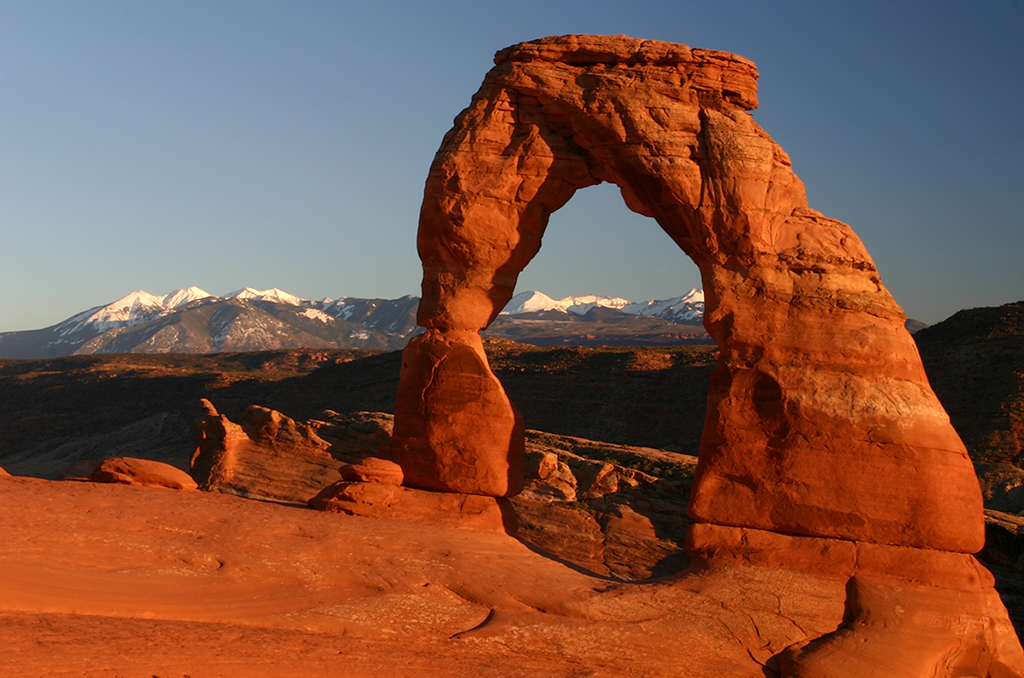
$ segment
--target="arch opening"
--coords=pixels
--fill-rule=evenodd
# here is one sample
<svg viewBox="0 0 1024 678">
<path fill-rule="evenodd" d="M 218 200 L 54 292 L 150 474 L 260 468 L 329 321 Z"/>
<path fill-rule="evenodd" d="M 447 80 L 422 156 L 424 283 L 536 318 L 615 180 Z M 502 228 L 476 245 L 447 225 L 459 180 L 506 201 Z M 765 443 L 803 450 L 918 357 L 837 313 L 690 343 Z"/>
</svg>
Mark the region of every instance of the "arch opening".
<svg viewBox="0 0 1024 678">
<path fill-rule="evenodd" d="M 556 299 L 587 294 L 624 298 L 634 302 L 667 299 L 702 286 L 699 269 L 689 257 L 674 247 L 654 220 L 627 209 L 617 186 L 604 182 L 578 191 L 565 205 L 550 216 L 539 251 L 518 277 L 515 294 L 534 289 Z"/>
</svg>

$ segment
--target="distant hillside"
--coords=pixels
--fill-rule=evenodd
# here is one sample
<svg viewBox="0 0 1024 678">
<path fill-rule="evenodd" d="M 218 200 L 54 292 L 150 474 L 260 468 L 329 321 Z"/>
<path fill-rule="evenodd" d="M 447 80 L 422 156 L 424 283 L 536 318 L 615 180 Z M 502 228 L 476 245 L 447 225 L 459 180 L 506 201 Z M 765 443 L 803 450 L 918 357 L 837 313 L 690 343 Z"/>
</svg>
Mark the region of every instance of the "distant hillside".
<svg viewBox="0 0 1024 678">
<path fill-rule="evenodd" d="M 92 445 L 104 448 L 96 454 L 109 454 L 114 439 L 139 437 L 124 430 L 147 418 L 158 417 L 152 428 L 153 445 L 165 445 L 173 439 L 188 448 L 200 398 L 209 398 L 222 413 L 237 420 L 252 403 L 273 408 L 300 420 L 320 417 L 328 409 L 343 413 L 362 410 L 392 412 L 402 359 L 399 352 L 340 350 L 286 350 L 206 355 L 172 354 L 96 355 L 34 360 L 0 360 L 0 411 L 4 412 L 4 426 L 0 427 L 0 466 L 16 472 L 18 461 L 58 454 L 62 445 Z M 718 352 L 712 347 L 634 348 L 542 348 L 490 339 L 485 343 L 493 367 L 530 428 L 616 443 L 640 445 L 696 454 L 705 416 L 707 383 Z M 144 456 L 143 450 L 131 449 L 131 456 Z"/>
<path fill-rule="evenodd" d="M 1024 301 L 1001 306 L 962 310 L 946 320 L 917 332 L 914 336 L 932 386 L 974 459 L 989 462 L 1004 461 L 1024 465 Z"/>
</svg>

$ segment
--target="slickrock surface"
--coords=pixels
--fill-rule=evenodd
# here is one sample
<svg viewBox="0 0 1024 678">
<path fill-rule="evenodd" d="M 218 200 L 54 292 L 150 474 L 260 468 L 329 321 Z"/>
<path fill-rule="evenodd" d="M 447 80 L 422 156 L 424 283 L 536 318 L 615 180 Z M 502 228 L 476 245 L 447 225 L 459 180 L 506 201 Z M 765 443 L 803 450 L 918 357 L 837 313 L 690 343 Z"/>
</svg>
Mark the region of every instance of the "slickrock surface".
<svg viewBox="0 0 1024 678">
<path fill-rule="evenodd" d="M 786 153 L 746 113 L 758 105 L 754 64 L 730 54 L 620 36 L 578 36 L 546 38 L 500 50 L 481 87 L 445 137 L 428 174 L 417 237 L 424 276 L 418 322 L 428 329 L 405 349 L 395 411 L 393 455 L 413 487 L 505 497 L 515 494 L 524 451 L 519 415 L 488 365 L 478 337 L 511 298 L 520 272 L 538 252 L 549 215 L 584 187 L 607 181 L 617 184 L 628 207 L 655 220 L 701 270 L 705 293 L 704 325 L 719 347 L 688 514 L 696 520 L 691 552 L 712 563 L 725 553 L 743 568 L 774 557 L 780 565 L 844 581 L 845 624 L 786 653 L 785 675 L 855 677 L 871 672 L 902 678 L 970 674 L 1023 675 L 1024 655 L 986 571 L 970 556 L 984 545 L 982 498 L 969 456 L 929 384 L 902 311 L 885 288 L 869 254 L 850 227 L 811 209 Z"/>
<path fill-rule="evenodd" d="M 198 486 L 196 482 L 189 474 L 168 464 L 156 461 L 121 457 L 104 460 L 94 467 L 90 479 L 95 482 L 115 483 L 185 490 L 195 490 Z"/>
<path fill-rule="evenodd" d="M 575 677 L 670 676 L 762 678 L 764 662 L 790 644 L 836 627 L 843 615 L 844 582 L 773 568 L 712 568 L 681 582 L 618 584 L 577 572 L 501 533 L 326 513 L 216 493 L 180 492 L 159 488 L 5 478 L 2 491 L 5 509 L 0 515 L 0 626 L 3 630 L 0 676 L 220 675 L 229 677 L 343 675 L 359 678 L 405 676 L 534 676 Z"/>
</svg>

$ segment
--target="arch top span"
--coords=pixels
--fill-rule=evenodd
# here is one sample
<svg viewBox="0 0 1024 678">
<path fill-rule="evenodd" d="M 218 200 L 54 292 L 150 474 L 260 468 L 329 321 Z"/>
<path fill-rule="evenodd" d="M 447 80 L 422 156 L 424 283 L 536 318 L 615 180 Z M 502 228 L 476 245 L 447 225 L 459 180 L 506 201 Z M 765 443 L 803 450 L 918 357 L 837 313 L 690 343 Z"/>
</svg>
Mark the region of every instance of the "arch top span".
<svg viewBox="0 0 1024 678">
<path fill-rule="evenodd" d="M 868 253 L 850 227 L 811 210 L 786 154 L 747 113 L 757 105 L 756 69 L 750 61 L 730 54 L 620 36 L 564 36 L 523 43 L 500 51 L 483 84 L 444 139 L 428 174 L 417 243 L 423 266 L 423 293 L 418 320 L 428 331 L 407 347 L 395 413 L 395 455 L 411 484 L 433 489 L 507 496 L 521 488 L 522 422 L 487 365 L 479 335 L 512 297 L 518 275 L 539 250 L 549 215 L 566 203 L 577 189 L 605 181 L 617 183 L 629 208 L 651 217 L 700 268 L 705 292 L 705 325 L 720 347 L 689 513 L 701 522 L 795 534 L 972 553 L 983 544 L 981 497 L 967 454 L 929 386 L 901 310 L 884 286 Z"/>
</svg>

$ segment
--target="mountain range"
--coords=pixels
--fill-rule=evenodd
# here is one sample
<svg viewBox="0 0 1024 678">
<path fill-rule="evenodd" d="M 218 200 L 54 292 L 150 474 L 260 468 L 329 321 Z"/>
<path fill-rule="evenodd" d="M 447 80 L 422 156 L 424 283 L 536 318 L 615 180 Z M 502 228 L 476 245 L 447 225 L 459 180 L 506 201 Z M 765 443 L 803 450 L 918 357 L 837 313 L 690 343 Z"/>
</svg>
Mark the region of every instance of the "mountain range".
<svg viewBox="0 0 1024 678">
<path fill-rule="evenodd" d="M 218 297 L 196 287 L 188 287 L 161 296 L 138 290 L 109 304 L 88 309 L 50 327 L 35 330 L 0 333 L 0 358 L 47 358 L 80 354 L 109 353 L 208 353 L 296 348 L 343 348 L 392 350 L 402 348 L 418 330 L 415 317 L 419 298 L 411 295 L 395 299 L 327 298 L 317 301 L 307 300 L 278 289 L 259 290 L 249 287 Z M 704 302 L 703 291 L 695 289 L 680 297 L 636 303 L 622 298 L 591 295 L 554 299 L 534 290 L 515 295 L 485 335 L 541 345 L 670 345 L 682 343 L 712 343 L 701 325 Z"/>
</svg>

